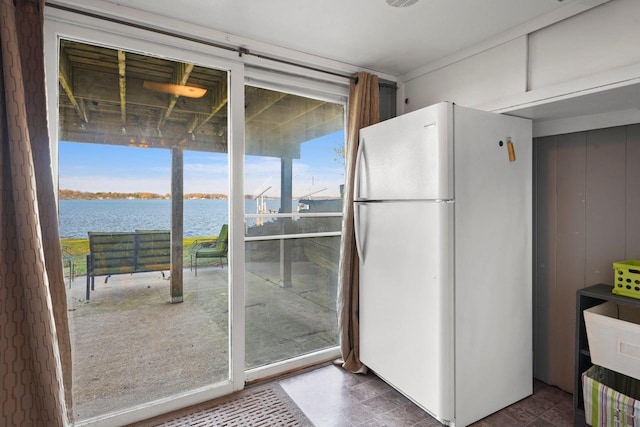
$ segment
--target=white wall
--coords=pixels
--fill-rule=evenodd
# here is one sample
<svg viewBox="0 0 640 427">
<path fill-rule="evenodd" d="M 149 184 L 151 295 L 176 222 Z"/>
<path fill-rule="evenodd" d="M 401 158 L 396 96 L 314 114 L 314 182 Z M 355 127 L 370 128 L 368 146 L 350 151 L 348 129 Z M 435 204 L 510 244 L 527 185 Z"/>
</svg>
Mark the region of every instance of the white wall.
<svg viewBox="0 0 640 427">
<path fill-rule="evenodd" d="M 514 31 L 512 40 L 497 39 L 495 46 L 488 46 L 464 58 L 457 57 L 433 66 L 422 67 L 401 77 L 408 103 L 403 105 L 405 113 L 444 100 L 452 101 L 461 105 L 499 112 L 519 111 L 520 115 L 534 119 L 534 133 L 538 121 L 542 130 L 545 121 L 553 120 L 553 128 L 568 131 L 587 130 L 585 120 L 557 123 L 570 117 L 599 114 L 601 118 L 612 117 L 612 126 L 640 120 L 639 103 L 620 96 L 619 103 L 608 103 L 604 111 L 595 106 L 587 108 L 579 102 L 587 102 L 581 95 L 604 93 L 611 89 L 640 84 L 640 0 L 612 0 L 579 14 L 519 36 Z M 543 106 L 564 100 L 563 111 L 555 111 L 552 116 L 546 116 Z M 614 120 L 611 112 L 625 109 L 625 123 Z M 568 98 L 578 102 L 567 103 Z M 594 102 L 593 96 L 587 101 Z"/>
<path fill-rule="evenodd" d="M 409 100 L 405 111 L 412 111 L 418 108 L 444 101 L 452 101 L 465 106 L 473 106 L 491 100 L 522 92 L 526 89 L 526 47 L 527 41 L 526 37 L 521 37 L 480 53 L 426 73 L 417 78 L 405 82 L 405 97 Z"/>
</svg>

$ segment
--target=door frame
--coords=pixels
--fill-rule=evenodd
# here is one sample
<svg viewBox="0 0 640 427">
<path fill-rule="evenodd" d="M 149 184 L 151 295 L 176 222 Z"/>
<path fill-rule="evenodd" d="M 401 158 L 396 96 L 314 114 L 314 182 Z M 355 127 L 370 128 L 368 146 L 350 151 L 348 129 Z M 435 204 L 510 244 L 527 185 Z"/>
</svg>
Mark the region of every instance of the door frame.
<svg viewBox="0 0 640 427">
<path fill-rule="evenodd" d="M 244 247 L 243 163 L 244 145 L 244 65 L 223 52 L 219 55 L 205 54 L 200 44 L 91 17 L 81 16 L 71 12 L 47 8 L 46 12 L 45 31 L 45 68 L 49 124 L 49 133 L 54 185 L 58 189 L 58 72 L 60 39 L 76 40 L 83 43 L 106 46 L 147 55 L 151 54 L 226 71 L 228 75 L 228 120 L 229 220 L 229 379 L 165 398 L 88 419 L 78 421 L 75 425 L 105 426 L 129 424 L 226 395 L 244 388 L 245 383 L 244 358 Z"/>
<path fill-rule="evenodd" d="M 76 425 L 104 426 L 128 424 L 217 398 L 243 389 L 245 384 L 338 358 L 341 354 L 338 346 L 250 370 L 245 370 L 245 248 L 244 223 L 244 140 L 245 132 L 244 97 L 245 83 L 311 97 L 336 101 L 340 99 L 345 103 L 345 126 L 349 89 L 344 81 L 333 78 L 323 81 L 293 74 L 291 67 L 276 66 L 269 70 L 259 67 L 245 69 L 246 58 L 237 56 L 237 52 L 211 48 L 197 42 L 129 26 L 56 8 L 45 8 L 45 67 L 52 163 L 54 186 L 58 189 L 58 68 L 59 40 L 63 38 L 89 44 L 103 45 L 143 54 L 152 54 L 228 72 L 229 104 L 228 108 L 229 228 L 229 380 L 218 383 L 94 418 L 80 421 Z"/>
</svg>

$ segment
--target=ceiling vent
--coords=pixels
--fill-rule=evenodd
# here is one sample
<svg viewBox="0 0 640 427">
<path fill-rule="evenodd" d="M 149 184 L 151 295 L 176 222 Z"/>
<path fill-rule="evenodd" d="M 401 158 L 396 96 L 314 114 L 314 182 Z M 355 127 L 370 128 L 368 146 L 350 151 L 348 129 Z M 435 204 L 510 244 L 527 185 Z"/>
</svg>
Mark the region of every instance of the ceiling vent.
<svg viewBox="0 0 640 427">
<path fill-rule="evenodd" d="M 393 7 L 407 7 L 412 5 L 418 2 L 418 0 L 386 0 L 389 5 Z"/>
</svg>

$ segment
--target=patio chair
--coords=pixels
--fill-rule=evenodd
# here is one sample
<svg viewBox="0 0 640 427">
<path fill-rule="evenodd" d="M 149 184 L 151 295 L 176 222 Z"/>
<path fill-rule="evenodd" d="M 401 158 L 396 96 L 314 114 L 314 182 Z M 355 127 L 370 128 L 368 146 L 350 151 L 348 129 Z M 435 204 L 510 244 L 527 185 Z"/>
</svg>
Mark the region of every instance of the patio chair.
<svg viewBox="0 0 640 427">
<path fill-rule="evenodd" d="M 221 228 L 217 240 L 200 241 L 196 240 L 190 248 L 190 267 L 192 272 L 195 264 L 195 276 L 197 276 L 198 259 L 205 258 L 218 258 L 218 265 L 224 266 L 224 261 L 228 261 L 227 257 L 228 245 L 228 225 L 224 224 Z"/>
</svg>

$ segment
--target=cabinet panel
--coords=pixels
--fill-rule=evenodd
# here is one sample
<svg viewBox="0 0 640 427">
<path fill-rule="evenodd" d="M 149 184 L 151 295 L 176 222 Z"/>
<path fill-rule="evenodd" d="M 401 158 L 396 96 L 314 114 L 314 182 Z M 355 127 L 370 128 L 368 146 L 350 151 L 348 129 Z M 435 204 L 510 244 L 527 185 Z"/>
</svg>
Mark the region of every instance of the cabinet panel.
<svg viewBox="0 0 640 427">
<path fill-rule="evenodd" d="M 637 18 L 640 14 L 640 3 L 636 0 L 616 0 L 604 4 L 585 13 L 579 14 L 557 24 L 549 26 L 529 35 L 529 89 L 539 89 L 601 73 L 636 64 L 640 61 L 640 51 L 636 48 L 640 42 L 640 32 L 638 28 Z"/>
<path fill-rule="evenodd" d="M 554 308 L 555 314 L 552 318 L 554 322 L 553 328 L 556 332 L 555 353 L 552 358 L 555 379 L 554 383 L 564 390 L 573 390 L 573 363 L 575 326 L 575 294 L 577 290 L 584 287 L 585 255 L 585 192 L 586 170 L 586 132 L 557 136 L 557 235 L 557 269 L 555 297 L 557 301 Z"/>
<path fill-rule="evenodd" d="M 625 258 L 625 181 L 626 162 L 625 158 L 626 130 L 625 126 L 588 132 L 586 150 L 587 155 L 586 178 L 586 256 L 585 284 L 605 283 L 613 286 L 613 276 L 612 263 Z"/>
<path fill-rule="evenodd" d="M 557 331 L 553 326 L 557 322 L 554 318 L 557 312 L 556 284 L 557 264 L 556 238 L 557 228 L 557 196 L 556 192 L 557 178 L 557 153 L 556 136 L 537 139 L 534 148 L 535 157 L 534 174 L 534 229 L 547 231 L 537 235 L 534 244 L 534 356 L 534 377 L 548 383 L 553 383 L 555 376 L 552 370 L 554 365 L 551 359 L 555 346 Z"/>
<path fill-rule="evenodd" d="M 536 139 L 534 145 L 536 152 L 535 170 L 534 231 L 535 246 L 534 295 L 534 346 L 535 353 L 534 374 L 537 378 L 571 392 L 574 386 L 572 380 L 575 325 L 575 291 L 598 282 L 612 284 L 613 276 L 612 262 L 627 259 L 640 259 L 640 224 L 637 220 L 640 203 L 640 125 L 633 125 Z"/>
<path fill-rule="evenodd" d="M 626 157 L 626 188 L 627 194 L 626 198 L 627 202 L 626 209 L 626 244 L 625 259 L 640 259 L 640 221 L 638 221 L 638 212 L 640 212 L 640 124 L 638 125 L 628 126 L 627 134 Z"/>
</svg>

